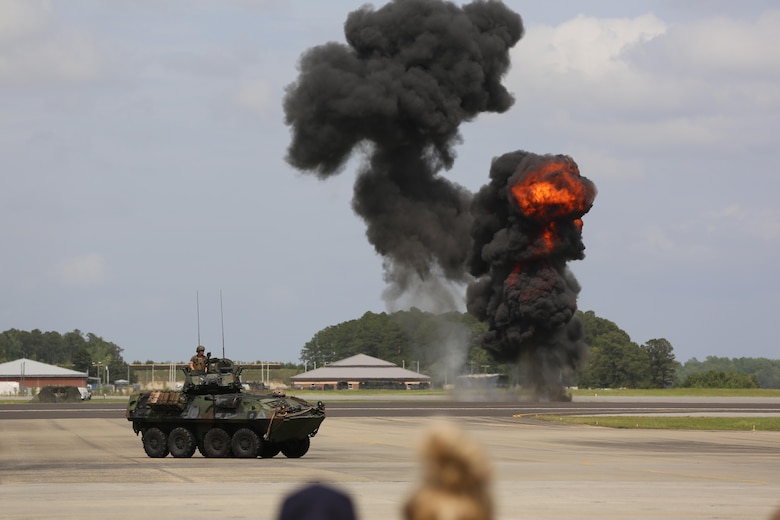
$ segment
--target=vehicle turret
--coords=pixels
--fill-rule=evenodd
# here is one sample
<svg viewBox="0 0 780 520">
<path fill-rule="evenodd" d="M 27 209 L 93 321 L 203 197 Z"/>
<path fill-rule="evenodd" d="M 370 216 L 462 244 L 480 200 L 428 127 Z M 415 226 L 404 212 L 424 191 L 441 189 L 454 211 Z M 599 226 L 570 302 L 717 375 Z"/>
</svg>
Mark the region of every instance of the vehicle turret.
<svg viewBox="0 0 780 520">
<path fill-rule="evenodd" d="M 185 379 L 183 390 L 185 393 L 197 395 L 231 393 L 236 392 L 242 392 L 243 389 L 240 377 L 243 367 L 234 364 L 230 359 L 224 358 L 211 358 L 209 353 L 207 358 L 205 371 L 193 370 L 188 367 L 183 368 Z"/>
</svg>

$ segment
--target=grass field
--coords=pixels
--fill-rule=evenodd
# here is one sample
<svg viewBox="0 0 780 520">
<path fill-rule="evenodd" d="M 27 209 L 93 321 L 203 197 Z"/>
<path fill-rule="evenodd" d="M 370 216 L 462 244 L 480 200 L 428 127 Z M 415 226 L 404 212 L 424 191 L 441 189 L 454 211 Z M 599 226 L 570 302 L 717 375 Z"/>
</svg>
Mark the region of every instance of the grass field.
<svg viewBox="0 0 780 520">
<path fill-rule="evenodd" d="M 587 390 L 583 389 L 570 390 L 570 394 L 574 396 L 616 396 L 639 397 L 643 396 L 674 397 L 780 397 L 780 389 L 723 389 L 701 388 L 672 388 L 670 389 L 591 389 Z"/>
<path fill-rule="evenodd" d="M 532 418 L 546 421 L 570 423 L 604 427 L 630 429 L 665 429 L 688 430 L 706 430 L 713 431 L 717 430 L 740 431 L 780 431 L 780 417 L 733 417 L 667 416 L 571 416 L 537 415 Z"/>
</svg>

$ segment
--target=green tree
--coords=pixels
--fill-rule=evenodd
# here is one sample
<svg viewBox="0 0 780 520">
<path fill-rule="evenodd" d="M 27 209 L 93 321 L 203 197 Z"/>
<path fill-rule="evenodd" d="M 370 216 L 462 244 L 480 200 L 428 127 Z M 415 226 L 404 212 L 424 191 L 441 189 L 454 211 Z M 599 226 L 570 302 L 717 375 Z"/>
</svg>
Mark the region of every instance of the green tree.
<svg viewBox="0 0 780 520">
<path fill-rule="evenodd" d="M 92 365 L 92 360 L 89 352 L 86 347 L 82 346 L 75 352 L 72 359 L 72 363 L 75 370 L 83 372 L 88 372 Z"/>
<path fill-rule="evenodd" d="M 301 349 L 300 360 L 310 368 L 362 353 L 416 369 L 419 362 L 420 370 L 434 377 L 435 381 L 442 382 L 462 373 L 489 371 L 503 373 L 514 383 L 521 384 L 533 379 L 532 369 L 519 367 L 515 364 L 495 364 L 480 344 L 488 326 L 470 314 L 457 312 L 436 314 L 413 309 L 388 314 L 367 312 L 358 319 L 344 322 L 321 329 Z M 564 371 L 562 377 L 566 384 L 578 384 L 584 387 L 668 387 L 692 374 L 712 369 L 753 375 L 763 388 L 780 388 L 780 361 L 751 358 L 730 359 L 710 356 L 703 362 L 694 358 L 682 365 L 676 361 L 671 343 L 663 338 L 651 339 L 640 347 L 614 322 L 598 317 L 593 311 L 577 312 L 583 326 L 585 343 L 591 348 L 588 362 L 574 374 Z M 87 344 L 93 359 L 104 360 L 94 353 L 112 352 L 113 344 L 103 345 L 102 339 L 89 334 Z M 0 337 L 0 349 L 9 344 L 8 338 Z"/>
<path fill-rule="evenodd" d="M 20 335 L 20 331 L 16 329 L 9 329 L 0 334 L 0 362 L 10 361 L 18 359 L 23 357 L 27 357 Z"/>
<path fill-rule="evenodd" d="M 361 353 L 395 362 L 403 359 L 408 340 L 399 326 L 390 321 L 385 313 L 378 314 L 367 312 L 359 319 L 346 322 L 326 328 L 316 333 L 313 338 L 304 345 L 300 357 L 301 361 L 311 366 L 318 366 Z"/>
<path fill-rule="evenodd" d="M 647 381 L 650 387 L 655 388 L 664 388 L 671 387 L 675 380 L 675 374 L 678 363 L 675 361 L 675 357 L 671 343 L 664 338 L 648 340 L 642 347 L 647 354 L 648 362 L 647 371 Z"/>
<path fill-rule="evenodd" d="M 775 360 L 764 358 L 729 358 L 723 357 L 709 356 L 703 361 L 693 358 L 680 365 L 677 378 L 681 385 L 689 376 L 710 371 L 744 374 L 755 378 L 761 388 L 780 388 L 780 360 Z"/>
<path fill-rule="evenodd" d="M 707 370 L 709 371 L 693 374 L 687 377 L 681 386 L 688 388 L 728 388 L 732 389 L 739 388 L 759 388 L 759 384 L 755 377 L 736 372 L 729 372 L 718 370 Z"/>
<path fill-rule="evenodd" d="M 77 329 L 63 335 L 55 331 L 42 332 L 38 328 L 28 332 L 14 329 L 10 329 L 0 334 L 0 360 L 6 359 L 11 360 L 22 357 L 75 369 L 79 371 L 88 372 L 90 376 L 96 375 L 97 368 L 93 368 L 93 362 L 100 363 L 103 371 L 100 376 L 105 378 L 106 370 L 111 381 L 126 377 L 127 365 L 122 356 L 123 348 L 92 333 L 84 335 Z"/>
<path fill-rule="evenodd" d="M 648 360 L 647 353 L 637 345 L 633 343 L 624 331 L 613 331 L 601 335 L 594 339 L 594 343 L 591 347 L 590 358 L 579 379 L 579 386 L 594 388 L 643 388 L 648 386 L 647 370 Z"/>
<path fill-rule="evenodd" d="M 478 371 L 484 363 L 485 353 L 480 347 L 481 338 L 486 329 L 485 325 L 469 314 L 457 312 L 438 314 L 424 312 L 416 308 L 405 311 L 390 314 L 366 312 L 360 319 L 348 321 L 320 330 L 302 349 L 300 359 L 310 368 L 362 353 L 392 362 L 398 365 L 430 374 L 439 382 L 469 370 L 476 364 Z"/>
<path fill-rule="evenodd" d="M 598 317 L 593 311 L 585 311 L 587 312 L 576 311 L 582 323 L 584 332 L 584 340 L 586 344 L 593 345 L 597 337 L 614 332 L 618 332 L 624 334 L 626 339 L 630 340 L 627 334 L 614 323 L 606 319 Z"/>
</svg>

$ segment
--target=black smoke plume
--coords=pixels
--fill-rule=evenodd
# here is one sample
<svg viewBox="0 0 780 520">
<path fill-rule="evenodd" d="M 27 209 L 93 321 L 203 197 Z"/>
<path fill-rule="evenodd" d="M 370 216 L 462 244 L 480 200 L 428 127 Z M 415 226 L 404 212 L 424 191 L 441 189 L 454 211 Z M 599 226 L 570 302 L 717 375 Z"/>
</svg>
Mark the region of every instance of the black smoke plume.
<svg viewBox="0 0 780 520">
<path fill-rule="evenodd" d="M 515 101 L 500 82 L 509 68 L 509 51 L 523 35 L 522 18 L 498 1 L 475 1 L 462 7 L 440 0 L 396 0 L 375 11 L 370 5 L 350 13 L 344 26 L 347 45 L 333 42 L 310 49 L 301 56 L 298 81 L 288 86 L 283 106 L 292 137 L 286 158 L 291 165 L 325 179 L 340 172 L 355 150 L 366 153 L 354 187 L 353 210 L 366 221 L 368 239 L 384 260 L 390 298 L 399 296 L 419 281 L 445 279 L 462 283 L 469 281 L 467 310 L 490 325 L 482 346 L 499 362 L 528 363 L 538 393 L 556 399 L 564 396 L 559 375 L 564 368 L 575 368 L 583 361 L 585 350 L 581 325 L 575 314 L 579 285 L 567 267 L 567 261 L 584 258 L 580 219 L 589 209 L 595 196 L 594 184 L 580 176 L 575 162 L 566 156 L 540 156 L 518 150 L 495 159 L 490 170 L 491 181 L 475 195 L 438 175 L 455 163 L 455 145 L 460 143 L 459 125 L 485 112 L 505 112 Z"/>
<path fill-rule="evenodd" d="M 482 188 L 474 198 L 472 212 L 474 216 L 471 273 L 477 279 L 467 288 L 468 311 L 489 325 L 489 332 L 484 336 L 482 345 L 498 362 L 527 363 L 538 396 L 555 400 L 565 399 L 561 376 L 563 369 L 576 369 L 584 360 L 587 348 L 583 341 L 582 324 L 575 314 L 580 287 L 567 265 L 567 261 L 584 258 L 581 217 L 590 209 L 597 192 L 593 183 L 580 175 L 577 164 L 568 156 L 537 155 L 517 150 L 493 160 L 490 171 L 490 183 Z"/>
<path fill-rule="evenodd" d="M 367 154 L 354 187 L 353 210 L 365 220 L 368 239 L 385 261 L 385 277 L 390 286 L 389 294 L 400 295 L 417 281 L 440 277 L 463 283 L 469 280 L 467 262 L 472 222 L 470 213 L 471 193 L 437 174 L 453 166 L 456 144 L 461 142 L 458 126 L 484 112 L 505 112 L 515 101 L 500 82 L 510 66 L 509 50 L 523 36 L 522 18 L 499 1 L 475 1 L 461 7 L 439 0 L 395 0 L 376 10 L 367 5 L 349 14 L 344 26 L 347 45 L 332 42 L 309 49 L 300 57 L 298 81 L 288 86 L 283 105 L 292 136 L 286 160 L 298 169 L 309 171 L 323 179 L 340 172 L 356 148 Z"/>
</svg>

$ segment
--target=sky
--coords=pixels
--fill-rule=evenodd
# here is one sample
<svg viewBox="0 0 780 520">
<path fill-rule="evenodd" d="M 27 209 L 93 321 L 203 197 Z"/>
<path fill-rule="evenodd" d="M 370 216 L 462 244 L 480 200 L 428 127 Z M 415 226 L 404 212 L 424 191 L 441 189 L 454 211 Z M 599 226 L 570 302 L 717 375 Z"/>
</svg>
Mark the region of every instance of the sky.
<svg viewBox="0 0 780 520">
<path fill-rule="evenodd" d="M 299 58 L 307 49 L 333 41 L 345 44 L 343 23 L 364 1 L 247 0 L 73 1 L 0 0 L 0 329 L 91 332 L 122 347 L 125 361 L 179 361 L 190 357 L 199 341 L 216 354 L 242 361 L 298 361 L 302 347 L 321 329 L 364 315 L 425 305 L 417 301 L 386 302 L 383 262 L 367 239 L 365 224 L 350 207 L 355 175 L 363 157 L 357 152 L 341 173 L 324 180 L 295 169 L 285 159 L 291 136 L 282 105 L 286 87 L 297 81 Z M 638 345 L 659 337 L 669 340 L 679 361 L 710 356 L 779 358 L 775 326 L 780 288 L 780 179 L 774 159 L 780 147 L 780 1 L 517 1 L 503 2 L 522 17 L 526 34 L 511 50 L 511 68 L 502 81 L 516 101 L 504 114 L 485 113 L 460 126 L 461 139 L 452 169 L 439 174 L 475 193 L 487 182 L 491 159 L 515 150 L 570 155 L 599 190 L 593 208 L 582 218 L 586 259 L 569 263 L 582 288 L 577 307 L 618 324 Z"/>
</svg>

